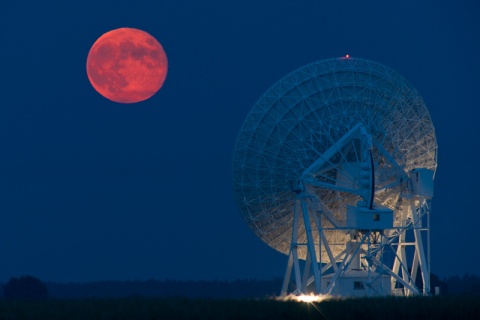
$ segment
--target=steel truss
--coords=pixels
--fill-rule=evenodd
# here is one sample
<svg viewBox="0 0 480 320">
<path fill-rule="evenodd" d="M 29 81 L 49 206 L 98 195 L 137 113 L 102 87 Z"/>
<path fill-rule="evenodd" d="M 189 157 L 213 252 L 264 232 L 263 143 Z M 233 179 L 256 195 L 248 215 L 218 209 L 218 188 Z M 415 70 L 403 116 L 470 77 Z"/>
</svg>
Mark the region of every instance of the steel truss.
<svg viewBox="0 0 480 320">
<path fill-rule="evenodd" d="M 367 149 L 372 149 L 375 144 L 363 125 L 358 124 L 328 150 L 306 170 L 293 190 L 296 194 L 292 230 L 292 236 L 288 262 L 281 293 L 284 296 L 290 293 L 298 295 L 307 293 L 309 286 L 314 283 L 314 293 L 330 295 L 334 293 L 346 272 L 350 270 L 351 265 L 357 258 L 356 269 L 368 271 L 367 291 L 366 295 L 400 295 L 405 296 L 430 294 L 429 223 L 430 201 L 418 195 L 413 195 L 407 173 L 399 175 L 403 183 L 395 186 L 404 190 L 399 194 L 394 216 L 397 220 L 397 226 L 389 229 L 359 229 L 343 225 L 338 221 L 332 223 L 333 216 L 327 211 L 317 209 L 326 207 L 316 195 L 308 192 L 307 186 L 311 184 L 316 187 L 320 185 L 309 177 L 326 163 L 330 163 L 337 153 L 354 138 L 363 140 L 362 148 L 358 150 L 362 155 L 362 161 L 366 162 Z M 346 248 L 334 256 L 332 248 L 333 244 L 324 233 L 331 230 L 338 231 L 350 235 Z M 369 199 L 372 195 L 361 188 L 348 190 L 334 185 L 320 184 L 321 187 L 350 192 L 355 194 L 362 195 L 364 199 Z M 298 252 L 301 247 L 306 247 L 306 261 L 302 271 Z M 326 289 L 322 289 L 322 276 L 334 273 Z M 383 283 L 379 280 L 382 275 L 390 276 L 390 288 L 384 288 Z M 306 242 L 298 238 L 300 224 L 303 225 L 306 236 Z M 410 265 L 406 249 L 409 245 L 414 248 L 413 257 Z M 389 265 L 384 256 L 386 250 L 394 257 L 393 265 Z M 416 283 L 417 275 L 420 271 L 423 287 L 419 289 Z M 289 293 L 289 284 L 293 271 L 295 288 Z M 329 221 L 334 227 L 322 227 L 322 220 Z M 329 262 L 323 264 L 322 252 L 326 252 Z M 397 163 L 392 163 L 392 167 L 401 168 Z M 314 234 L 318 234 L 318 241 L 314 241 Z M 372 190 L 374 182 L 372 169 Z M 385 157 L 395 162 L 392 157 Z M 372 162 L 372 168 L 376 165 Z"/>
</svg>

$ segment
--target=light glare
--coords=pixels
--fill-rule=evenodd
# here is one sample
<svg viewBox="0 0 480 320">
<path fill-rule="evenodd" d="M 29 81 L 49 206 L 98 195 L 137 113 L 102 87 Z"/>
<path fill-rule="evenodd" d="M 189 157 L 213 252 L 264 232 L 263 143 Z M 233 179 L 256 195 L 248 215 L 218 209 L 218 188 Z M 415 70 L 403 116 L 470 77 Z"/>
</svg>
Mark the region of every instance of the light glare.
<svg viewBox="0 0 480 320">
<path fill-rule="evenodd" d="M 291 300 L 300 302 L 309 303 L 316 302 L 320 302 L 325 300 L 329 298 L 331 296 L 325 295 L 318 295 L 310 294 L 308 295 L 289 295 L 283 298 L 282 299 L 282 300 L 287 301 L 291 301 Z"/>
<path fill-rule="evenodd" d="M 296 297 L 296 300 L 302 302 L 309 303 L 316 302 L 320 302 L 326 299 L 326 296 L 322 295 L 315 295 L 311 294 L 313 295 L 301 295 Z"/>
</svg>

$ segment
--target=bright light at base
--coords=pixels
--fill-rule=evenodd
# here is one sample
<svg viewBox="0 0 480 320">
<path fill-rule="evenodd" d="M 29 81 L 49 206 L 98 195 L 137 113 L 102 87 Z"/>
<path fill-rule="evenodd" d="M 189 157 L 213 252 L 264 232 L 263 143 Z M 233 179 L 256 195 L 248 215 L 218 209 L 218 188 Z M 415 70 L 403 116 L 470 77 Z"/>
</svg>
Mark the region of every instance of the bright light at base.
<svg viewBox="0 0 480 320">
<path fill-rule="evenodd" d="M 323 295 L 299 295 L 301 296 L 296 296 L 296 300 L 302 302 L 310 303 L 315 302 L 319 302 L 325 300 L 327 296 Z"/>
<path fill-rule="evenodd" d="M 347 55 L 344 57 L 349 58 L 349 54 L 345 54 Z"/>
<path fill-rule="evenodd" d="M 292 300 L 300 302 L 310 303 L 315 302 L 320 302 L 325 300 L 329 298 L 331 296 L 325 295 L 315 295 L 311 294 L 309 295 L 289 295 L 286 297 L 282 299 L 286 301 L 291 300 Z"/>
<path fill-rule="evenodd" d="M 308 295 L 299 295 L 301 296 L 297 296 L 296 299 L 298 301 L 310 303 L 313 302 L 321 301 L 321 297 L 320 296 Z"/>
</svg>

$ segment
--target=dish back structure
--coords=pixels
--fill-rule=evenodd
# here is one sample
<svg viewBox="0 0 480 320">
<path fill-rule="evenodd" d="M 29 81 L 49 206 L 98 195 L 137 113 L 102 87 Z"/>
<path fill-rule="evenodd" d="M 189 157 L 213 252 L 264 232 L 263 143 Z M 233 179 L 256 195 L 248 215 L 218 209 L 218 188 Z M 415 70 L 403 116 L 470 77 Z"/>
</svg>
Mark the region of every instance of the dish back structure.
<svg viewBox="0 0 480 320">
<path fill-rule="evenodd" d="M 237 138 L 233 161 L 234 194 L 238 206 L 245 220 L 258 237 L 271 247 L 289 256 L 282 295 L 292 291 L 297 294 L 306 293 L 309 285 L 314 283 L 314 293 L 351 295 L 352 291 L 341 287 L 342 278 L 362 276 L 365 295 L 393 294 L 410 295 L 430 292 L 429 267 L 429 224 L 430 200 L 433 195 L 433 179 L 437 164 L 437 146 L 434 128 L 427 109 L 420 95 L 402 76 L 384 65 L 368 60 L 347 57 L 319 61 L 303 67 L 289 74 L 272 86 L 256 103 L 246 118 Z M 423 288 L 418 288 L 416 278 L 420 270 Z M 292 269 L 295 277 L 292 290 L 290 283 Z M 389 263 L 385 261 L 385 251 L 393 261 Z M 413 254 L 408 254 L 408 247 L 413 248 Z"/>
</svg>

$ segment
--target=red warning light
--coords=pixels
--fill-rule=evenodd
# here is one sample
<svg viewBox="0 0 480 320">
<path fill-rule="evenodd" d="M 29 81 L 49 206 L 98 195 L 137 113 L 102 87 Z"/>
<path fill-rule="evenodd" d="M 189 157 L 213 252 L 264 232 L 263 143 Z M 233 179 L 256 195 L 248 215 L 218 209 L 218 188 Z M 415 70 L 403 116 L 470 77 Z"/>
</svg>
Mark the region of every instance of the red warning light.
<svg viewBox="0 0 480 320">
<path fill-rule="evenodd" d="M 349 58 L 349 54 L 345 54 L 347 55 L 344 57 Z"/>
</svg>

